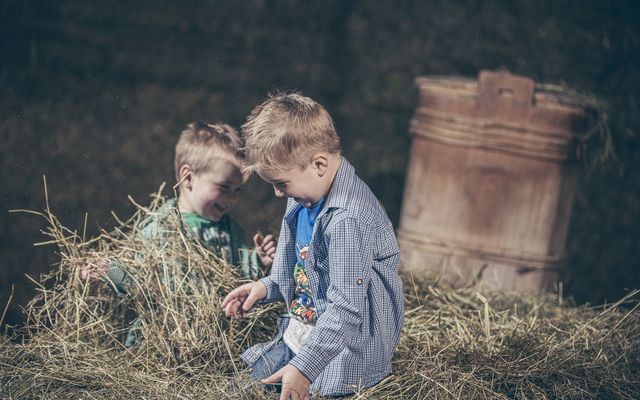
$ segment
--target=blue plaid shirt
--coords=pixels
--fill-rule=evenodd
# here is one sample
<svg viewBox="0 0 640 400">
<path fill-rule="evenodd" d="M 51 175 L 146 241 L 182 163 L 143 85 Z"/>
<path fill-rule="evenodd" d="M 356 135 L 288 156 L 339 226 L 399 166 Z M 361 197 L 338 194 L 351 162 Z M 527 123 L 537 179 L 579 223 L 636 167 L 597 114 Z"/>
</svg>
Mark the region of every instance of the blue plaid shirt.
<svg viewBox="0 0 640 400">
<path fill-rule="evenodd" d="M 349 394 L 375 384 L 391 372 L 391 360 L 397 344 L 404 317 L 402 283 L 398 274 L 399 262 L 399 251 L 393 228 L 383 208 L 368 187 L 355 173 L 353 166 L 343 157 L 326 202 L 316 221 L 309 250 L 305 262 L 311 293 L 319 316 L 316 325 L 300 351 L 290 362 L 312 382 L 311 391 L 326 396 Z M 296 263 L 295 232 L 297 211 L 303 206 L 289 198 L 270 277 L 261 279 L 268 289 L 264 303 L 280 300 L 291 301 L 294 291 L 293 269 Z M 241 356 L 250 366 L 279 341 L 290 320 L 284 315 L 278 322 L 278 334 L 272 341 L 251 347 Z"/>
</svg>

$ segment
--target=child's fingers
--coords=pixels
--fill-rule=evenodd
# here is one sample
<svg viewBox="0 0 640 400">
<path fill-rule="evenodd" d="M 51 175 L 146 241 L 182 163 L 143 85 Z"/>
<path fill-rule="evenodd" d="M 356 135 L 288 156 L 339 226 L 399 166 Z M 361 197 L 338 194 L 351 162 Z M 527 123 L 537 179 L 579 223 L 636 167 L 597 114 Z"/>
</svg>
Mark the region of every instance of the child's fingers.
<svg viewBox="0 0 640 400">
<path fill-rule="evenodd" d="M 245 284 L 234 289 L 224 297 L 222 304 L 222 307 L 226 307 L 227 304 L 231 301 L 235 299 L 244 296 L 242 295 L 246 296 L 247 288 L 247 284 Z"/>
<path fill-rule="evenodd" d="M 276 243 L 275 241 L 271 241 L 269 242 L 265 242 L 265 244 L 263 244 L 262 249 L 264 252 L 268 252 L 271 249 L 275 249 L 276 247 Z"/>
<path fill-rule="evenodd" d="M 303 396 L 302 398 L 299 393 L 293 389 L 289 388 L 282 390 L 281 395 L 279 399 L 282 400 L 303 400 Z"/>
<path fill-rule="evenodd" d="M 269 234 L 263 238 L 263 243 L 265 244 L 271 242 L 275 242 L 275 239 L 273 235 L 271 234 Z"/>
<path fill-rule="evenodd" d="M 234 291 L 233 291 L 226 295 L 222 302 L 222 306 L 224 309 L 235 296 L 233 294 Z"/>
<path fill-rule="evenodd" d="M 243 304 L 239 301 L 235 302 L 234 302 L 232 306 L 232 315 L 234 319 L 240 319 L 242 316 L 241 304 Z"/>
<path fill-rule="evenodd" d="M 238 319 L 243 316 L 242 315 L 242 311 L 240 310 L 239 309 L 242 303 L 239 299 L 228 304 L 226 308 L 225 309 L 225 313 L 226 317 L 233 317 L 234 319 Z"/>
<path fill-rule="evenodd" d="M 234 309 L 236 309 L 242 304 L 244 300 L 244 296 L 241 297 L 235 297 L 231 299 L 226 303 L 228 304 L 221 306 L 226 310 L 224 311 L 229 310 L 230 313 L 234 311 Z"/>
<path fill-rule="evenodd" d="M 230 317 L 232 315 L 231 312 L 232 311 L 231 307 L 231 303 L 232 302 L 228 301 L 225 303 L 223 302 L 222 306 L 225 311 L 225 315 L 226 317 Z M 225 299 L 226 301 L 226 298 Z"/>
<path fill-rule="evenodd" d="M 254 245 L 258 247 L 262 245 L 264 241 L 264 236 L 259 232 L 253 236 Z"/>
<path fill-rule="evenodd" d="M 269 384 L 273 384 L 281 382 L 284 371 L 282 367 L 281 369 L 280 369 L 270 376 L 261 380 L 262 383 Z"/>
<path fill-rule="evenodd" d="M 248 296 L 244 302 L 242 307 L 244 311 L 248 311 L 257 301 L 261 300 L 266 297 L 267 293 L 267 288 L 264 282 L 257 281 L 248 285 L 252 288 Z"/>
<path fill-rule="evenodd" d="M 253 289 L 252 291 L 243 303 L 242 306 L 242 310 L 247 311 L 249 311 L 258 299 L 258 294 Z"/>
<path fill-rule="evenodd" d="M 228 318 L 232 317 L 231 308 L 228 304 L 228 306 L 224 308 L 225 312 L 225 316 Z"/>
<path fill-rule="evenodd" d="M 271 259 L 272 261 L 275 256 L 276 251 L 275 249 L 271 249 L 265 253 L 263 257 L 266 257 Z"/>
</svg>

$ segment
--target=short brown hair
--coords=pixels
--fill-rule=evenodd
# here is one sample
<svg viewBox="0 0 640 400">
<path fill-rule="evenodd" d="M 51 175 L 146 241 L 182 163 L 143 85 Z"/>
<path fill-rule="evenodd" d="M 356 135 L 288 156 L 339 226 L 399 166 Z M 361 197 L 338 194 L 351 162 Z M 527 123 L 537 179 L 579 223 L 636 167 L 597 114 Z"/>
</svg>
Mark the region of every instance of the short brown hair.
<svg viewBox="0 0 640 400">
<path fill-rule="evenodd" d="M 244 156 L 242 141 L 237 131 L 229 125 L 222 123 L 212 124 L 204 122 L 194 122 L 189 124 L 181 133 L 175 149 L 175 169 L 176 179 L 180 181 L 179 171 L 182 165 L 187 164 L 191 166 L 194 174 L 206 172 L 214 159 L 227 159 L 237 163 L 240 168 L 243 168 Z"/>
<path fill-rule="evenodd" d="M 243 136 L 245 141 L 246 170 L 251 171 L 265 169 L 286 169 L 296 166 L 302 169 L 308 165 L 314 153 L 321 151 L 336 153 L 341 153 L 340 141 L 335 129 L 333 121 L 328 113 L 322 106 L 311 99 L 298 93 L 278 93 L 270 94 L 267 100 L 253 109 L 242 127 Z"/>
</svg>

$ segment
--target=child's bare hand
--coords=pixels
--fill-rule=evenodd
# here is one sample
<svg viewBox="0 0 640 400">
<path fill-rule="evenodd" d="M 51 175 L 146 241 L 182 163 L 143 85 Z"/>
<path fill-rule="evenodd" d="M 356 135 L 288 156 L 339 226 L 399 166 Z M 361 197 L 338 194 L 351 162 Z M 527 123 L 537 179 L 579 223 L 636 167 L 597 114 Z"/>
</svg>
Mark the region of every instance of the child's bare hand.
<svg viewBox="0 0 640 400">
<path fill-rule="evenodd" d="M 262 264 L 267 270 L 271 268 L 276 251 L 277 243 L 273 235 L 269 234 L 265 237 L 259 232 L 254 235 L 253 239 L 255 246 L 256 251 L 260 260 Z"/>
<path fill-rule="evenodd" d="M 265 378 L 260 382 L 267 384 L 274 384 L 282 381 L 282 392 L 281 390 L 280 400 L 308 400 L 310 396 L 309 392 L 310 382 L 297 368 L 292 365 L 288 364 L 269 377 Z"/>
<path fill-rule="evenodd" d="M 259 281 L 247 283 L 231 291 L 224 299 L 221 306 L 225 309 L 225 316 L 237 319 L 241 318 L 246 311 L 249 311 L 254 304 L 267 296 L 267 289 L 265 284 Z"/>
<path fill-rule="evenodd" d="M 80 266 L 80 270 L 79 275 L 82 280 L 86 280 L 88 281 L 100 279 L 104 277 L 106 273 L 109 264 L 108 260 L 94 258 L 90 258 L 84 265 Z"/>
</svg>

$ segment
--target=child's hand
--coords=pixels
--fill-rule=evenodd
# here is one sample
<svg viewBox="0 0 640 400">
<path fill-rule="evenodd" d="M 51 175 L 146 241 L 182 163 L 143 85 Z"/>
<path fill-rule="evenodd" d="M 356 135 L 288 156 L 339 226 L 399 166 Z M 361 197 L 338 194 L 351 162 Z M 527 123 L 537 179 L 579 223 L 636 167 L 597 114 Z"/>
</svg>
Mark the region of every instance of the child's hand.
<svg viewBox="0 0 640 400">
<path fill-rule="evenodd" d="M 102 259 L 93 258 L 87 260 L 86 264 L 80 266 L 80 270 L 79 275 L 82 280 L 86 280 L 88 281 L 100 279 L 104 277 L 106 273 L 108 267 L 109 261 Z"/>
<path fill-rule="evenodd" d="M 225 316 L 237 319 L 241 318 L 246 311 L 250 310 L 253 305 L 258 301 L 266 297 L 267 291 L 265 284 L 259 281 L 247 283 L 231 291 L 224 299 L 221 306 L 225 309 Z"/>
<path fill-rule="evenodd" d="M 264 379 L 260 382 L 267 384 L 274 384 L 282 381 L 282 390 L 279 400 L 308 400 L 310 396 L 309 392 L 310 382 L 297 368 L 292 365 L 288 364 L 279 370 L 271 376 Z"/>
<path fill-rule="evenodd" d="M 269 234 L 265 237 L 259 232 L 254 235 L 253 239 L 255 246 L 256 251 L 260 260 L 265 269 L 266 274 L 273 264 L 273 260 L 276 251 L 277 243 L 273 235 Z"/>
</svg>

